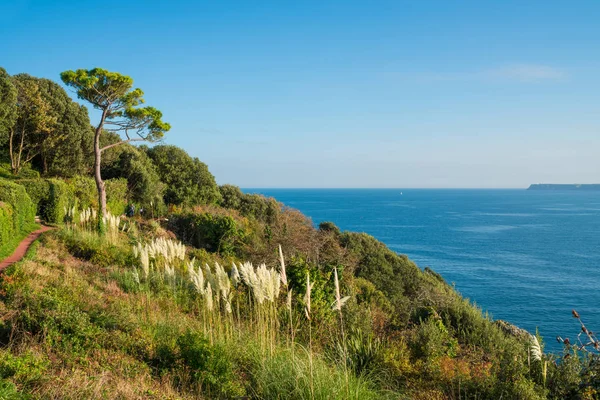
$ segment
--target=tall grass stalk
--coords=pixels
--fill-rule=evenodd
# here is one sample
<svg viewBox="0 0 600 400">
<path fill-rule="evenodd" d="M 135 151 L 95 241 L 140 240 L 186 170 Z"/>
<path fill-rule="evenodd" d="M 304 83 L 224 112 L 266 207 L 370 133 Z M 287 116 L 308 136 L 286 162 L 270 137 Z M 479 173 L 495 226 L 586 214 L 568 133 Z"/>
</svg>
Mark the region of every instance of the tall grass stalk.
<svg viewBox="0 0 600 400">
<path fill-rule="evenodd" d="M 311 399 L 314 399 L 314 381 L 313 360 L 312 337 L 312 332 L 311 309 L 311 297 L 312 285 L 314 285 L 310 283 L 310 275 L 307 270 L 306 292 L 304 297 L 305 307 L 305 314 L 307 318 L 308 322 L 309 338 L 309 355 L 310 385 Z"/>
<path fill-rule="evenodd" d="M 333 309 L 338 311 L 340 323 L 340 327 L 342 343 L 343 351 L 344 369 L 344 373 L 346 384 L 347 395 L 349 398 L 349 390 L 347 358 L 348 354 L 345 334 L 343 317 L 342 308 L 343 306 L 349 298 L 348 296 L 343 298 L 341 297 L 340 292 L 340 288 L 337 270 L 337 268 L 334 268 L 335 301 Z"/>
</svg>

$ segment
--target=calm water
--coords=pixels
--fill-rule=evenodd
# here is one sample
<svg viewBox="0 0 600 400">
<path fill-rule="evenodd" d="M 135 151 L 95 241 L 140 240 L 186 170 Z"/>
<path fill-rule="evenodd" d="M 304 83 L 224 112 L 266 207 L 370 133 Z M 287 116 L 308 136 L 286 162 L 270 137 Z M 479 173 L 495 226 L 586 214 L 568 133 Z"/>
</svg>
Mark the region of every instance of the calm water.
<svg viewBox="0 0 600 400">
<path fill-rule="evenodd" d="M 579 331 L 579 326 L 571 316 L 571 309 L 577 309 L 590 329 L 600 331 L 600 197 L 600 192 L 501 190 L 438 190 L 416 189 L 370 190 L 344 189 L 249 189 L 247 191 L 271 196 L 311 217 L 315 224 L 331 220 L 343 230 L 366 232 L 387 244 L 393 250 L 406 254 L 421 267 L 429 266 L 455 285 L 458 291 L 492 314 L 495 319 L 505 319 L 534 333 L 537 326 L 546 340 L 548 351 L 560 349 L 554 338 L 558 335 L 574 338 Z"/>
</svg>

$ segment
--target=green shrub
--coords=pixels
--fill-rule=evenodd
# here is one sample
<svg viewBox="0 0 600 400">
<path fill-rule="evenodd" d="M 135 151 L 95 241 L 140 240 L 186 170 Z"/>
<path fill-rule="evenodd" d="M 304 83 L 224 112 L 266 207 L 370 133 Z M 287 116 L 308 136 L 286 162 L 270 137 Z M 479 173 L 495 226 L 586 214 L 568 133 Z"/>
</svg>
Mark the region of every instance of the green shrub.
<svg viewBox="0 0 600 400">
<path fill-rule="evenodd" d="M 265 399 L 289 399 L 294 400 L 309 399 L 354 400 L 386 399 L 385 393 L 377 392 L 371 388 L 371 383 L 362 377 L 358 377 L 352 374 L 345 375 L 342 370 L 327 364 L 323 359 L 315 357 L 311 359 L 305 351 L 297 351 L 283 350 L 270 357 L 265 357 L 261 352 L 256 352 L 253 368 L 249 371 L 251 375 L 253 390 L 256 394 L 256 398 Z M 389 396 L 389 398 L 399 398 L 396 396 Z"/>
<path fill-rule="evenodd" d="M 128 202 L 128 184 L 127 179 L 123 178 L 119 178 L 115 179 L 111 179 L 105 180 L 105 184 L 107 195 L 107 207 L 109 211 L 114 215 L 120 215 L 124 213 Z"/>
<path fill-rule="evenodd" d="M 158 145 L 146 150 L 147 154 L 152 160 L 160 179 L 165 185 L 164 200 L 166 204 L 170 204 L 188 206 L 211 204 L 218 202 L 221 196 L 217 185 L 214 176 L 210 173 L 206 164 L 202 163 L 199 159 L 190 157 L 185 150 L 171 145 Z"/>
<path fill-rule="evenodd" d="M 121 244 L 109 243 L 103 235 L 98 235 L 94 233 L 68 230 L 62 230 L 55 233 L 64 241 L 68 250 L 73 256 L 93 262 L 103 267 L 107 267 L 112 265 L 125 266 L 133 266 L 135 261 L 128 244 Z"/>
<path fill-rule="evenodd" d="M 44 218 L 47 222 L 54 223 L 60 223 L 64 222 L 65 213 L 68 207 L 72 206 L 73 197 L 69 187 L 64 181 L 53 179 L 49 179 L 49 197 L 44 209 Z"/>
<path fill-rule="evenodd" d="M 219 345 L 210 345 L 208 339 L 199 333 L 189 331 L 177 338 L 177 345 L 179 349 L 181 359 L 186 366 L 190 368 L 193 378 L 203 387 L 203 391 L 207 392 L 209 398 L 230 398 L 245 395 L 244 390 L 234 373 L 234 367 L 230 358 L 224 349 Z"/>
<path fill-rule="evenodd" d="M 96 209 L 98 206 L 98 194 L 94 178 L 83 176 L 77 176 L 68 181 L 72 195 L 77 200 L 78 208 L 83 209 L 92 208 Z M 128 193 L 127 180 L 122 177 L 117 179 L 108 179 L 104 181 L 107 195 L 107 209 L 114 215 L 119 215 L 123 214 L 128 203 L 127 194 Z"/>
<path fill-rule="evenodd" d="M 4 180 L 0 180 L 0 237 L 2 241 L 0 243 L 0 253 L 6 252 L 14 244 L 15 240 L 19 240 L 22 236 L 30 232 L 35 226 L 35 206 L 28 195 L 24 187 L 9 181 Z"/>
<path fill-rule="evenodd" d="M 375 336 L 371 333 L 367 334 L 359 329 L 352 329 L 347 335 L 345 349 L 342 343 L 338 344 L 338 352 L 343 356 L 345 352 L 346 360 L 346 365 L 354 371 L 358 375 L 365 373 L 372 372 L 377 369 L 379 364 L 383 363 L 384 355 L 384 348 L 381 339 Z"/>
<path fill-rule="evenodd" d="M 13 378 L 14 380 L 25 384 L 40 379 L 47 368 L 48 362 L 45 360 L 29 352 L 16 356 L 8 352 L 4 352 L 0 354 L 0 377 L 5 378 Z"/>
<path fill-rule="evenodd" d="M 42 209 L 44 202 L 48 200 L 50 189 L 49 181 L 44 179 L 20 179 L 17 183 L 25 187 L 27 193 L 30 197 L 33 202 L 37 207 L 37 215 L 42 216 Z"/>
<path fill-rule="evenodd" d="M 98 199 L 96 185 L 94 179 L 90 177 L 84 176 L 76 176 L 68 181 L 69 186 L 70 186 L 74 196 L 77 199 L 80 209 L 97 208 L 98 203 Z"/>
<path fill-rule="evenodd" d="M 48 287 L 40 292 L 28 292 L 24 287 L 20 294 L 23 310 L 18 317 L 18 327 L 33 335 L 42 335 L 43 339 L 47 345 L 59 350 L 78 355 L 85 355 L 89 350 L 101 347 L 100 341 L 105 338 L 104 331 L 90 321 L 90 315 L 73 302 L 71 288 L 63 287 Z"/>
<path fill-rule="evenodd" d="M 0 400 L 23 400 L 28 399 L 31 397 L 19 393 L 16 387 L 12 382 L 2 379 L 0 382 Z"/>
<path fill-rule="evenodd" d="M 6 203 L 0 203 L 0 249 L 5 250 L 8 246 L 13 241 L 15 234 L 13 215 L 13 209 L 11 205 Z M 3 254 L 6 251 L 2 251 Z"/>
<path fill-rule="evenodd" d="M 55 224 L 64 222 L 66 208 L 72 206 L 73 196 L 71 188 L 63 181 L 55 179 L 24 179 L 17 182 L 24 186 L 28 194 L 36 205 L 37 209 L 37 215 L 46 222 Z"/>
<path fill-rule="evenodd" d="M 247 240 L 250 233 L 246 226 L 240 221 L 225 213 L 202 212 L 198 213 L 178 214 L 169 217 L 169 227 L 177 236 L 182 241 L 198 248 L 205 249 L 211 252 L 216 252 L 223 255 L 233 255 L 239 252 Z"/>
</svg>

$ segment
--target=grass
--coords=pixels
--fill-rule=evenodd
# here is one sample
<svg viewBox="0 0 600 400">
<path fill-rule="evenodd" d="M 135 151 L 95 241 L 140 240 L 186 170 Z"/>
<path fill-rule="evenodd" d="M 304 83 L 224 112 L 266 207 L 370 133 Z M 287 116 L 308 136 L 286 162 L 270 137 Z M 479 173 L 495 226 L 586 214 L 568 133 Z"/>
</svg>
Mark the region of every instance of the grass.
<svg viewBox="0 0 600 400">
<path fill-rule="evenodd" d="M 230 269 L 217 254 L 202 252 L 202 265 L 189 257 L 190 251 L 159 229 L 144 233 L 134 223 L 124 230 L 115 219 L 110 235 L 98 236 L 90 223 L 73 224 L 43 235 L 23 261 L 8 268 L 0 280 L 0 391 L 35 398 L 98 399 L 104 398 L 177 399 L 207 398 L 294 399 L 373 399 L 388 398 L 441 399 L 542 398 L 547 373 L 538 360 L 527 365 L 529 343 L 522 344 L 504 335 L 487 317 L 442 282 L 427 275 L 422 279 L 432 281 L 420 291 L 423 303 L 413 303 L 410 326 L 391 333 L 374 324 L 386 305 L 372 287 L 359 280 L 362 295 L 338 278 L 338 266 L 327 266 L 318 272 L 292 256 L 286 261 L 279 249 L 279 266 L 253 265 L 234 258 L 228 259 Z"/>
<path fill-rule="evenodd" d="M 12 238 L 7 242 L 3 244 L 0 248 L 0 261 L 3 260 L 13 254 L 16 249 L 22 240 L 26 238 L 29 234 L 35 231 L 40 228 L 40 225 L 32 223 L 28 226 L 26 230 L 19 235 Z"/>
<path fill-rule="evenodd" d="M 3 306 L 0 311 L 5 346 L 0 351 L 0 370 L 5 384 L 0 389 L 41 398 L 89 399 L 114 398 L 187 399 L 205 395 L 209 398 L 234 398 L 245 395 L 255 399 L 310 398 L 334 399 L 348 398 L 365 399 L 382 397 L 365 379 L 345 376 L 343 368 L 296 345 L 292 348 L 285 333 L 279 332 L 277 307 L 286 308 L 285 302 L 276 303 L 273 293 L 266 293 L 273 301 L 266 300 L 260 310 L 246 318 L 242 314 L 253 307 L 245 289 L 238 286 L 235 290 L 242 304 L 239 321 L 225 309 L 217 277 L 223 273 L 212 270 L 212 280 L 216 286 L 215 309 L 207 322 L 203 320 L 204 302 L 200 301 L 189 279 L 183 272 L 185 265 L 178 265 L 182 270 L 175 280 L 168 280 L 158 266 L 146 281 L 136 282 L 132 267 L 112 263 L 102 268 L 93 262 L 72 256 L 67 249 L 76 250 L 94 260 L 97 249 L 107 246 L 91 235 L 64 230 L 46 234 L 24 260 L 8 269 L 1 282 Z M 115 245 L 110 252 L 127 252 L 128 247 Z M 263 276 L 273 278 L 274 272 L 262 271 Z M 131 260 L 126 256 L 115 256 L 114 260 Z M 265 343 L 259 334 L 270 337 Z M 123 233 L 122 240 L 129 242 Z"/>
</svg>

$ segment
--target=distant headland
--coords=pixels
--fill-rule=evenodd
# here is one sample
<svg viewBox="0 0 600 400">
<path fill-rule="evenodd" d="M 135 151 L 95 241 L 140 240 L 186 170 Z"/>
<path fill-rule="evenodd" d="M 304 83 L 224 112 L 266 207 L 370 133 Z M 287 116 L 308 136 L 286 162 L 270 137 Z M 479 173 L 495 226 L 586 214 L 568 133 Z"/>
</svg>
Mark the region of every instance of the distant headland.
<svg viewBox="0 0 600 400">
<path fill-rule="evenodd" d="M 527 190 L 565 190 L 594 191 L 600 191 L 600 184 L 531 184 Z"/>
</svg>

